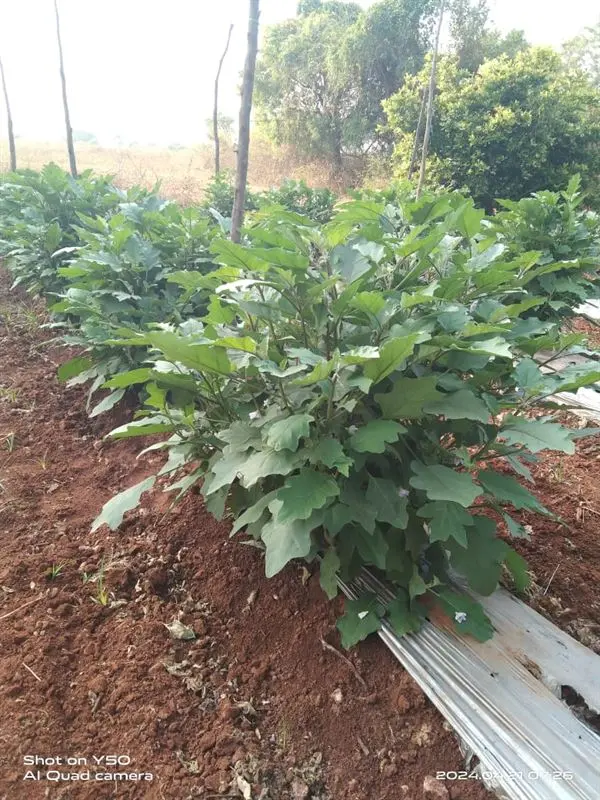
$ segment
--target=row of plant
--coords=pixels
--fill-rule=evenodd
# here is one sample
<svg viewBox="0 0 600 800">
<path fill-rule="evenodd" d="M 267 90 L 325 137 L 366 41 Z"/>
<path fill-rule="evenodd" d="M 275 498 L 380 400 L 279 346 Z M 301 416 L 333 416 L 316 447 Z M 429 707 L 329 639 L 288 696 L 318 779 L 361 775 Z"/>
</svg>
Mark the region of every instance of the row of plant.
<svg viewBox="0 0 600 800">
<path fill-rule="evenodd" d="M 86 357 L 61 371 L 78 383 L 90 383 L 88 406 L 93 415 L 109 410 L 124 394 L 119 389 L 92 407 L 92 397 L 108 379 L 142 364 L 147 355 L 146 348 L 125 348 L 111 344 L 123 326 L 144 332 L 149 324 L 178 324 L 207 310 L 197 292 L 186 291 L 186 273 L 192 271 L 205 274 L 216 268 L 209 251 L 212 238 L 228 233 L 234 192 L 229 175 L 220 175 L 208 188 L 204 205 L 184 208 L 159 196 L 157 187 L 151 191 L 135 187 L 126 191 L 118 190 L 108 178 L 99 178 L 88 172 L 76 180 L 55 165 L 49 165 L 40 173 L 25 171 L 5 176 L 0 185 L 0 251 L 9 259 L 16 283 L 49 298 L 50 308 L 60 329 L 68 328 L 66 343 L 86 348 Z M 302 208 L 316 219 L 331 213 L 335 197 L 326 190 L 313 190 L 300 182 L 287 181 L 278 189 L 249 196 L 249 208 L 281 204 L 290 209 Z M 90 365 L 75 375 L 73 368 Z M 228 199 L 224 199 L 222 188 L 227 186 Z"/>
<path fill-rule="evenodd" d="M 133 421 L 111 432 L 112 439 L 161 435 L 149 449 L 165 451 L 168 457 L 161 471 L 110 500 L 93 525 L 116 528 L 158 479 L 179 498 L 198 485 L 212 514 L 232 518 L 232 535 L 242 533 L 265 551 L 266 575 L 275 575 L 293 559 L 302 558 L 318 566 L 323 591 L 334 598 L 338 580 L 350 581 L 367 565 L 393 583 L 397 596 L 386 608 L 369 595 L 348 603 L 338 624 L 347 647 L 389 621 L 400 635 L 417 629 L 434 604 L 450 616 L 457 630 L 485 639 L 492 628 L 472 594 L 456 589 L 449 576 L 459 572 L 474 593 L 491 594 L 505 574 L 522 590 L 528 581 L 526 564 L 498 531 L 499 524 L 512 538 L 529 536 L 513 515 L 521 509 L 550 514 L 523 484 L 532 481 L 530 467 L 545 449 L 574 453 L 576 433 L 553 421 L 551 395 L 599 381 L 598 366 L 573 366 L 559 375 L 542 370 L 533 356 L 543 350 L 559 353 L 582 347 L 582 336 L 564 330 L 574 303 L 598 294 L 598 218 L 582 209 L 575 179 L 563 195 L 544 194 L 519 202 L 492 219 L 457 192 L 420 198 L 367 196 L 338 206 L 332 219 L 323 225 L 280 206 L 260 209 L 248 216 L 242 245 L 230 243 L 223 226 L 210 225 L 201 233 L 202 246 L 187 252 L 161 216 L 159 241 L 143 212 L 135 245 L 127 245 L 131 223 L 121 200 L 116 211 L 72 223 L 83 244 L 55 270 L 68 283 L 53 311 L 67 331 L 66 342 L 81 341 L 88 352 L 60 368 L 62 377 L 73 382 L 94 379 L 93 388 L 110 390 L 103 407 L 116 403 L 127 390 L 136 390 L 142 403 Z M 99 312 L 110 325 L 110 339 L 96 333 Z M 87 290 L 94 294 L 94 303 L 67 306 Z M 121 359 L 119 365 L 97 371 L 108 356 Z M 18 253 L 7 260 L 21 277 Z M 547 405 L 548 417 L 531 413 Z M 137 266 L 135 285 L 127 270 Z M 95 282 L 96 270 L 102 275 L 102 289 Z M 0 201 L 1 223 L 8 217 Z"/>
</svg>

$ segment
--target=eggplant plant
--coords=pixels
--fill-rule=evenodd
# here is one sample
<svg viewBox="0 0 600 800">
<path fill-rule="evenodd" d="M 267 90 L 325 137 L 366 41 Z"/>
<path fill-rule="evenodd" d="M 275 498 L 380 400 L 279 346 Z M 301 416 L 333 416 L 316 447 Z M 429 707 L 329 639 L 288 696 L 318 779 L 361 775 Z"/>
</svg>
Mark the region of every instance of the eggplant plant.
<svg viewBox="0 0 600 800">
<path fill-rule="evenodd" d="M 149 401 L 133 422 L 113 430 L 112 439 L 160 433 L 168 437 L 150 447 L 168 451 L 168 460 L 158 475 L 172 477 L 167 488 L 181 496 L 197 483 L 212 514 L 232 517 L 232 535 L 242 534 L 265 550 L 266 575 L 273 576 L 296 558 L 317 564 L 323 589 L 331 599 L 337 594 L 338 579 L 350 581 L 367 565 L 394 584 L 395 600 L 383 608 L 369 595 L 348 603 L 339 624 L 346 647 L 377 629 L 386 617 L 400 635 L 417 629 L 433 603 L 450 616 L 456 629 L 484 639 L 492 633 L 490 624 L 471 595 L 453 587 L 450 572 L 462 574 L 473 593 L 491 594 L 506 570 L 520 590 L 528 584 L 527 565 L 497 529 L 501 521 L 513 538 L 529 535 L 513 516 L 514 509 L 550 514 L 522 482 L 532 482 L 530 466 L 546 448 L 573 454 L 575 433 L 546 417 L 531 415 L 554 394 L 598 381 L 597 367 L 574 367 L 559 375 L 545 375 L 531 357 L 541 349 L 561 350 L 578 345 L 577 337 L 563 335 L 559 322 L 522 315 L 545 304 L 546 297 L 530 294 L 529 287 L 557 268 L 535 253 L 522 253 L 506 261 L 503 246 L 489 236 L 483 214 L 461 195 L 453 194 L 395 206 L 369 201 L 345 203 L 324 228 L 294 213 L 266 209 L 253 215 L 243 246 L 215 237 L 210 248 L 217 268 L 207 313 L 184 329 L 173 326 L 122 339 L 123 346 L 147 346 L 153 360 L 147 367 Z M 150 478 L 109 501 L 94 524 L 116 528 L 156 478 Z M 189 280 L 205 286 L 205 277 L 189 275 Z"/>
</svg>

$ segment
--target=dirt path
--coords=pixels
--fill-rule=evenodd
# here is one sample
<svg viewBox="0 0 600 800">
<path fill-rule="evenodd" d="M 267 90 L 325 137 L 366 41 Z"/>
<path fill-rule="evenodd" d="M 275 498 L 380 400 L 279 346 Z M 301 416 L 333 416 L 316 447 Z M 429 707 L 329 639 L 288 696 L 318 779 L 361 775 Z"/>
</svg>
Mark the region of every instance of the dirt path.
<svg viewBox="0 0 600 800">
<path fill-rule="evenodd" d="M 166 496 L 156 491 L 116 534 L 89 531 L 91 521 L 112 493 L 143 478 L 150 460 L 135 461 L 140 442 L 103 443 L 101 436 L 115 424 L 115 418 L 87 419 L 81 391 L 64 389 L 55 378 L 55 366 L 68 357 L 64 349 L 42 344 L 49 334 L 38 329 L 30 302 L 9 293 L 7 277 L 1 275 L 0 304 L 0 798 L 142 798 L 245 797 L 267 800 L 420 800 L 426 775 L 463 768 L 456 742 L 438 713 L 376 638 L 357 648 L 349 657 L 365 686 L 346 663 L 321 646 L 321 637 L 338 647 L 334 613 L 313 577 L 296 565 L 271 582 L 265 580 L 259 553 L 228 540 L 228 529 L 207 515 L 198 496 L 189 496 L 173 514 L 165 516 Z M 480 800 L 491 796 L 475 781 L 449 787 L 451 799 Z M 91 773 L 91 780 L 23 781 L 28 772 Z M 165 626 L 176 618 L 195 630 L 195 640 L 174 640 Z M 96 773 L 138 773 L 138 780 L 94 781 Z M 61 757 L 59 765 L 26 766 L 25 756 Z M 93 756 L 128 756 L 121 767 L 96 765 Z M 79 766 L 66 764 L 65 758 L 79 759 Z M 102 606 L 102 588 L 110 601 Z"/>
</svg>

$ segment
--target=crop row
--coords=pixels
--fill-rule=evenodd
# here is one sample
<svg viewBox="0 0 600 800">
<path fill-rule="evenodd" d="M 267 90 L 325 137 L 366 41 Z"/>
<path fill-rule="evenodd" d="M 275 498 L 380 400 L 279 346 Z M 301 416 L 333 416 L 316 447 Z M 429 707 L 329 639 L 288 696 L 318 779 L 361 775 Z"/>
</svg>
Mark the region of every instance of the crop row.
<svg viewBox="0 0 600 800">
<path fill-rule="evenodd" d="M 338 624 L 346 647 L 375 631 L 386 617 L 400 635 L 416 630 L 435 604 L 451 618 L 456 629 L 483 639 L 491 635 L 491 626 L 470 592 L 456 589 L 449 576 L 459 572 L 474 593 L 490 594 L 507 573 L 518 590 L 527 587 L 527 567 L 508 540 L 530 535 L 513 515 L 516 509 L 551 515 L 530 490 L 532 466 L 546 448 L 573 454 L 578 435 L 552 420 L 552 395 L 598 382 L 600 370 L 595 362 L 556 373 L 542 370 L 534 358 L 541 350 L 559 354 L 583 348 L 582 337 L 568 329 L 574 306 L 598 294 L 599 217 L 584 209 L 576 177 L 562 194 L 547 192 L 509 204 L 491 219 L 458 192 L 433 194 L 416 200 L 400 191 L 366 192 L 324 213 L 319 200 L 312 218 L 285 207 L 286 192 L 271 195 L 248 214 L 241 245 L 228 240 L 228 219 L 216 209 L 180 207 L 144 190 L 117 191 L 108 180 L 87 174 L 75 181 L 53 166 L 41 172 L 11 175 L 0 184 L 0 249 L 17 282 L 48 298 L 53 322 L 67 344 L 82 346 L 81 355 L 60 367 L 60 377 L 72 384 L 88 383 L 90 414 L 101 414 L 130 393 L 139 401 L 134 420 L 111 432 L 112 439 L 160 435 L 151 448 L 168 454 L 161 471 L 110 500 L 93 525 L 115 528 L 159 478 L 178 499 L 198 484 L 209 510 L 263 549 L 268 577 L 299 557 L 318 567 L 323 590 L 333 599 L 339 578 L 349 582 L 367 565 L 392 582 L 397 595 L 386 608 L 369 595 L 349 602 Z"/>
</svg>

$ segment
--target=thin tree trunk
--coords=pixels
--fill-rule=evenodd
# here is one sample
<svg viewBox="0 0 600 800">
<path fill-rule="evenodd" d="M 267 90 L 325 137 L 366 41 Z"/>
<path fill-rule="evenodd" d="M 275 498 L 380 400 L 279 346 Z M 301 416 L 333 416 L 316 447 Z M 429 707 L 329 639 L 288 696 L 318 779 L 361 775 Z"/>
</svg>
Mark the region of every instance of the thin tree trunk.
<svg viewBox="0 0 600 800">
<path fill-rule="evenodd" d="M 231 240 L 239 243 L 244 213 L 248 167 L 250 134 L 250 121 L 256 61 L 258 46 L 259 12 L 259 0 L 250 0 L 249 7 L 248 43 L 242 90 L 239 122 L 237 168 L 234 204 L 233 208 L 231 230 Z"/>
<path fill-rule="evenodd" d="M 227 54 L 229 48 L 232 32 L 235 25 L 231 24 L 229 30 L 228 36 L 225 49 L 220 59 L 215 81 L 214 94 L 213 127 L 215 154 L 215 176 L 218 176 L 220 172 L 220 143 L 218 125 L 218 106 L 219 84 L 220 76 L 224 60 Z"/>
<path fill-rule="evenodd" d="M 419 140 L 420 140 L 422 125 L 425 114 L 425 110 L 427 102 L 427 91 L 426 87 L 422 87 L 422 97 L 420 109 L 411 156 L 408 172 L 408 180 L 411 180 L 417 164 Z"/>
<path fill-rule="evenodd" d="M 59 54 L 60 70 L 66 132 L 68 154 L 71 174 L 75 179 L 77 176 L 77 169 L 73 139 L 72 127 L 71 126 L 67 93 L 63 54 L 61 38 L 59 13 L 57 0 L 54 0 L 56 23 L 57 38 Z"/>
<path fill-rule="evenodd" d="M 431 134 L 434 100 L 437 62 L 440 36 L 442 26 L 445 7 L 445 0 L 441 0 L 439 19 L 433 53 L 428 93 L 426 124 L 424 138 L 419 179 L 416 196 L 420 197 L 425 182 L 426 172 L 426 164 Z"/>
<path fill-rule="evenodd" d="M 333 123 L 332 140 L 332 158 L 334 167 L 335 177 L 340 180 L 343 172 L 342 145 L 342 131 L 337 109 L 335 110 L 336 116 Z"/>
<path fill-rule="evenodd" d="M 0 58 L 0 71 L 7 115 L 7 128 L 10 158 L 10 170 L 14 172 L 17 168 L 16 151 L 13 124 L 5 76 L 2 60 Z"/>
</svg>

